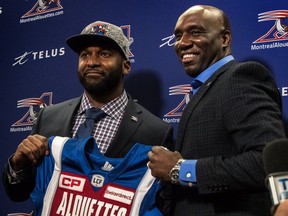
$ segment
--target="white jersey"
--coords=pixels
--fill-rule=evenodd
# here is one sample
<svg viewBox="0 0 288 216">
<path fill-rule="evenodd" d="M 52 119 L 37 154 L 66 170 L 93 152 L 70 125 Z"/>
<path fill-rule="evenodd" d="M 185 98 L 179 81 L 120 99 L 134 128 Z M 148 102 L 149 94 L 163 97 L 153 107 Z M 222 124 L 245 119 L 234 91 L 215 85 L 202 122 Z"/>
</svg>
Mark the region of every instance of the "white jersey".
<svg viewBox="0 0 288 216">
<path fill-rule="evenodd" d="M 146 165 L 148 161 L 147 153 L 151 150 L 151 146 L 136 144 L 133 147 L 124 158 L 109 158 L 101 154 L 93 138 L 77 139 L 56 136 L 49 138 L 49 147 L 51 151 L 50 155 L 45 157 L 43 161 L 37 168 L 36 185 L 31 195 L 31 197 L 35 205 L 35 215 L 86 216 L 113 216 L 162 215 L 155 205 L 155 198 L 160 185 L 152 175 Z"/>
</svg>

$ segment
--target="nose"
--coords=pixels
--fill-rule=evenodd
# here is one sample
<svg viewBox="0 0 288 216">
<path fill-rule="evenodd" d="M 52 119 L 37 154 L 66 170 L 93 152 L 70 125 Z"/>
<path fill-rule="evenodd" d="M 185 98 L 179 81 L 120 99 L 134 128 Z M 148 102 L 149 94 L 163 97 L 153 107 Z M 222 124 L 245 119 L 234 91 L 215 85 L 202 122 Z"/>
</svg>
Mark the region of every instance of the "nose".
<svg viewBox="0 0 288 216">
<path fill-rule="evenodd" d="M 100 58 L 95 55 L 91 55 L 93 56 L 90 56 L 89 61 L 88 59 L 87 65 L 90 67 L 95 67 L 99 65 L 100 65 Z"/>
<path fill-rule="evenodd" d="M 192 45 L 193 45 L 192 41 L 187 33 L 183 33 L 182 37 L 175 43 L 176 49 L 184 50 L 188 47 Z"/>
</svg>

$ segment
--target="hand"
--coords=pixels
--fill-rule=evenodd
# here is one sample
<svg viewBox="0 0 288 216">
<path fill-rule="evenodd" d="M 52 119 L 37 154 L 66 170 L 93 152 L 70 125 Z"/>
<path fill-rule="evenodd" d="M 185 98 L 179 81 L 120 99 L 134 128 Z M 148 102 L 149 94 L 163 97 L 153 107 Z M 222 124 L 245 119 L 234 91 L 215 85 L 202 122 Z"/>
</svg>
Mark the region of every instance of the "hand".
<svg viewBox="0 0 288 216">
<path fill-rule="evenodd" d="M 170 170 L 174 167 L 178 160 L 182 158 L 182 157 L 180 153 L 176 151 L 173 152 L 166 149 L 160 146 L 154 146 L 150 152 L 148 152 L 149 161 L 147 165 L 151 170 L 151 174 L 156 178 L 162 181 L 170 181 L 170 177 L 169 176 Z"/>
<path fill-rule="evenodd" d="M 41 161 L 44 156 L 49 154 L 48 145 L 48 140 L 46 137 L 36 134 L 34 135 L 30 135 L 19 144 L 15 153 L 11 159 L 11 165 L 14 170 L 17 171 L 29 166 L 32 164 L 37 165 Z"/>
<path fill-rule="evenodd" d="M 288 214 L 288 200 L 284 200 L 284 201 L 280 203 L 276 210 L 274 214 L 274 216 L 287 216 Z"/>
</svg>

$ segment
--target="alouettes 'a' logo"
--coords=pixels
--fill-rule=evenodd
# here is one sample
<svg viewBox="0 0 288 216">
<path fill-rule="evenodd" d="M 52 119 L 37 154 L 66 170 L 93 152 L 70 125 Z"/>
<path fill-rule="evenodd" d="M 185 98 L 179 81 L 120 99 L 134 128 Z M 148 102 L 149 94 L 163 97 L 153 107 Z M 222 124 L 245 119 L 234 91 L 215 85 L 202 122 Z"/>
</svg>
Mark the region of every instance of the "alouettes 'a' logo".
<svg viewBox="0 0 288 216">
<path fill-rule="evenodd" d="M 270 21 L 271 22 L 272 20 L 272 27 L 262 36 L 253 42 L 254 43 L 259 43 L 270 42 L 288 40 L 288 10 L 276 10 L 272 11 L 265 12 L 258 14 L 258 22 Z"/>
<path fill-rule="evenodd" d="M 39 98 L 27 98 L 17 101 L 17 108 L 25 108 L 29 110 L 16 122 L 12 125 L 13 127 L 22 126 L 32 126 L 34 121 L 36 121 L 37 117 L 37 114 L 41 108 L 51 105 L 52 105 L 52 97 L 53 93 L 51 92 L 45 92 L 47 93 L 43 93 Z"/>
<path fill-rule="evenodd" d="M 171 96 L 178 95 L 182 95 L 182 98 L 179 104 L 165 115 L 163 116 L 166 117 L 179 117 L 181 116 L 183 111 L 190 99 L 191 85 L 189 84 L 181 84 L 183 85 L 178 85 L 170 87 L 169 90 L 169 95 Z"/>
<path fill-rule="evenodd" d="M 60 3 L 60 0 L 38 0 L 35 4 L 28 12 L 24 14 L 21 18 L 25 18 L 41 14 L 55 11 L 63 9 L 63 8 Z"/>
</svg>

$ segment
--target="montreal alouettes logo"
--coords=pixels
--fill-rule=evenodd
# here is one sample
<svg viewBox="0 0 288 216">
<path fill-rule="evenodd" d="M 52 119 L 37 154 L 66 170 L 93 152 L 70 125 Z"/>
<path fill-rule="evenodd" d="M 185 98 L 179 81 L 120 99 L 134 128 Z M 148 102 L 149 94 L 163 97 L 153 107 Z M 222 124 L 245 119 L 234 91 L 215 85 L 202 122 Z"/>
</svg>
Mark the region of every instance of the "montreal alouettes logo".
<svg viewBox="0 0 288 216">
<path fill-rule="evenodd" d="M 288 10 L 276 10 L 272 11 L 265 12 L 258 14 L 258 22 L 268 22 L 272 25 L 268 31 L 263 35 L 253 42 L 254 44 L 257 43 L 262 43 L 280 41 L 288 40 Z"/>
<path fill-rule="evenodd" d="M 189 101 L 189 94 L 191 89 L 191 85 L 189 84 L 181 84 L 183 85 L 178 85 L 170 87 L 169 90 L 169 96 L 176 96 L 176 95 L 180 96 L 180 100 L 179 104 L 171 110 L 166 114 L 165 113 L 164 117 L 179 117 L 181 116 L 184 109 Z"/>
<path fill-rule="evenodd" d="M 37 117 L 37 114 L 41 108 L 52 105 L 52 97 L 53 93 L 51 92 L 45 92 L 47 93 L 43 93 L 39 98 L 28 98 L 22 99 L 17 101 L 17 108 L 24 108 L 27 110 L 25 114 L 16 122 L 12 125 L 12 127 L 27 126 L 32 126 L 34 121 L 36 121 Z"/>
<path fill-rule="evenodd" d="M 60 0 L 38 0 L 31 9 L 27 12 L 21 17 L 22 19 L 25 18 L 38 15 L 41 14 L 58 11 L 63 9 L 62 5 L 60 4 Z"/>
</svg>

